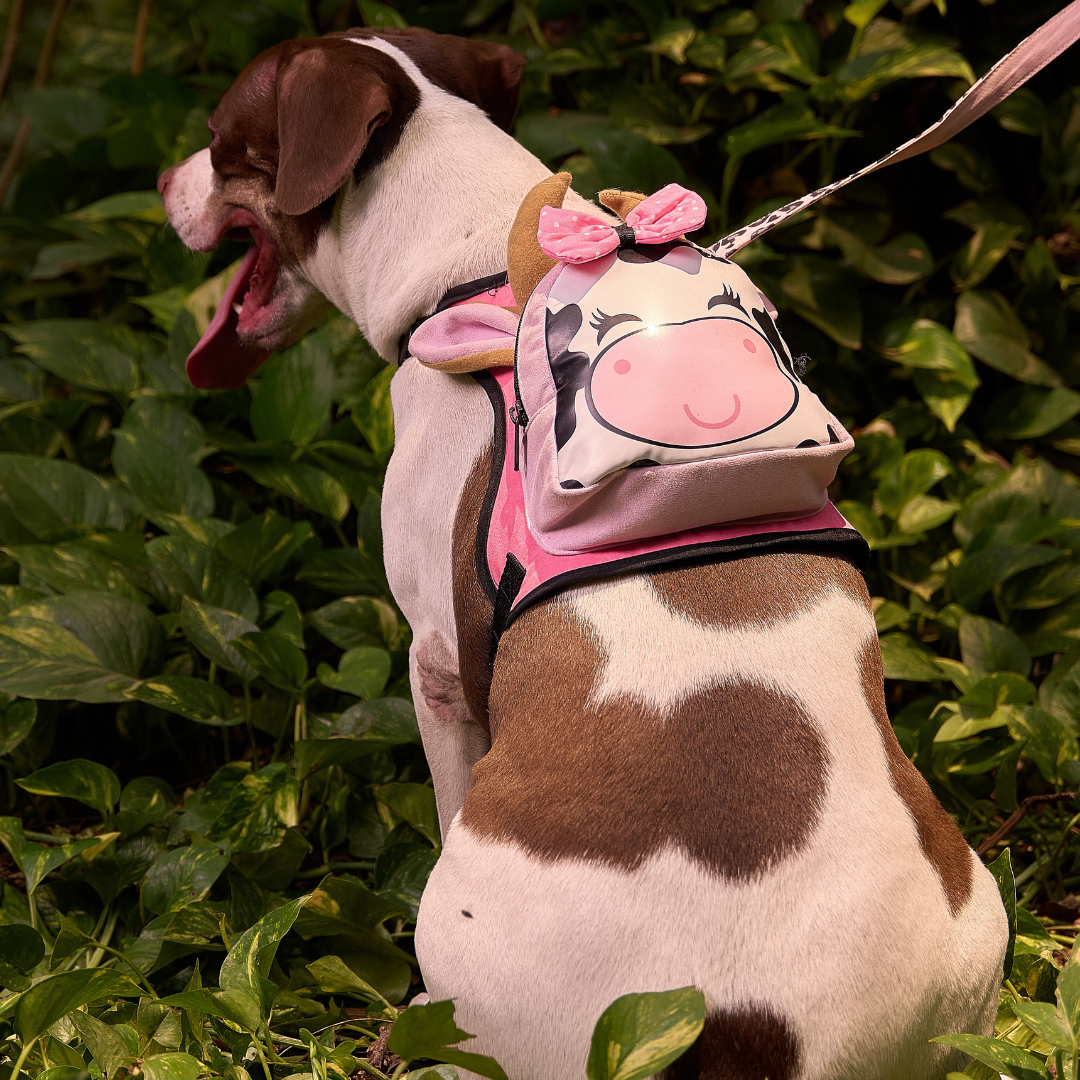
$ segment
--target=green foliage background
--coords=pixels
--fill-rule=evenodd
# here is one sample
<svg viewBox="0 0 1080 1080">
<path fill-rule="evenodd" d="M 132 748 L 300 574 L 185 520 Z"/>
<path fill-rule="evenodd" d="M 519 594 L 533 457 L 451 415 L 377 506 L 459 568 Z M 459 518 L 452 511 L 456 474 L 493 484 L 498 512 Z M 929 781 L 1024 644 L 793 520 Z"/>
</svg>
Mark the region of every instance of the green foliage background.
<svg viewBox="0 0 1080 1080">
<path fill-rule="evenodd" d="M 440 842 L 434 800 L 410 703 L 406 659 L 410 633 L 389 595 L 381 560 L 378 492 L 394 437 L 386 369 L 347 320 L 337 315 L 234 392 L 196 393 L 185 380 L 182 361 L 210 317 L 243 247 L 228 241 L 211 256 L 183 250 L 152 191 L 159 171 L 209 143 L 205 121 L 220 94 L 252 56 L 279 40 L 358 25 L 415 25 L 509 42 L 530 58 L 516 137 L 589 197 L 606 185 L 649 191 L 676 179 L 700 191 L 711 209 L 704 242 L 876 157 L 933 122 L 975 77 L 1062 5 L 1051 2 L 757 0 L 751 7 L 714 0 L 383 3 L 343 0 L 170 0 L 149 7 L 144 74 L 131 75 L 137 20 L 132 0 L 29 1 L 10 88 L 0 108 L 0 146 L 30 134 L 0 211 L 0 830 L 9 857 L 0 861 L 0 1026 L 28 1071 L 60 1080 L 139 1069 L 155 1080 L 192 1080 L 201 1070 L 241 1080 L 251 1066 L 277 1077 L 404 1073 L 410 1059 L 453 1060 L 454 1023 L 435 1012 L 377 1046 L 380 1024 L 419 987 L 410 926 Z M 858 438 L 832 494 L 874 549 L 870 579 L 897 737 L 974 845 L 984 841 L 1009 897 L 1011 857 L 1019 902 L 1018 935 L 995 1043 L 965 1045 L 982 1058 L 969 1075 L 1041 1076 L 1076 1069 L 1080 1003 L 1067 974 L 1080 882 L 1080 485 L 1080 86 L 1074 49 L 954 143 L 853 186 L 738 256 L 776 306 L 793 351 L 810 357 L 807 379 Z M 31 86 L 50 15 L 64 10 L 51 76 Z M 635 1005 L 625 1016 L 652 1017 L 669 1006 Z M 1006 818 L 1023 805 L 1031 809 L 995 840 Z M 412 1072 L 451 1078 L 452 1064 Z"/>
</svg>

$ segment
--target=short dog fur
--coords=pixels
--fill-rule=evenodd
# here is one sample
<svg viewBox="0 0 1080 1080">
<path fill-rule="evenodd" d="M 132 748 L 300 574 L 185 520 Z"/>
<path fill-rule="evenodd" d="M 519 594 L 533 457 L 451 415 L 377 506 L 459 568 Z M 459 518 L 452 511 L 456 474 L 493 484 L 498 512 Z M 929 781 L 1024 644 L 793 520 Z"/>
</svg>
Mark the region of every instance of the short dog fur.
<svg viewBox="0 0 1080 1080">
<path fill-rule="evenodd" d="M 858 572 L 841 558 L 792 552 L 620 577 L 573 589 L 524 613 L 503 636 L 492 671 L 486 656 L 491 609 L 472 568 L 472 538 L 491 455 L 492 419 L 487 395 L 470 377 L 429 370 L 410 357 L 392 380 L 397 439 L 382 495 L 385 560 L 393 594 L 413 629 L 412 686 L 445 842 L 423 899 L 415 938 L 430 998 L 454 998 L 460 1027 L 477 1035 L 465 1048 L 496 1056 L 513 1080 L 580 1080 L 593 1025 L 619 994 L 695 985 L 705 993 L 709 1014 L 699 1043 L 663 1074 L 670 1080 L 928 1080 L 963 1066 L 961 1057 L 928 1039 L 947 1032 L 991 1029 L 1007 929 L 994 883 L 896 742 L 886 713 L 880 656 L 866 588 Z M 509 136 L 524 60 L 507 47 L 413 31 L 362 30 L 275 46 L 252 62 L 226 93 L 211 120 L 213 144 L 161 176 L 168 218 L 189 248 L 207 251 L 232 231 L 249 232 L 260 253 L 236 328 L 243 342 L 265 349 L 284 347 L 317 323 L 331 303 L 350 316 L 384 359 L 396 360 L 399 339 L 450 287 L 505 270 L 507 239 L 519 202 L 549 171 Z M 601 213 L 571 192 L 566 205 Z"/>
</svg>

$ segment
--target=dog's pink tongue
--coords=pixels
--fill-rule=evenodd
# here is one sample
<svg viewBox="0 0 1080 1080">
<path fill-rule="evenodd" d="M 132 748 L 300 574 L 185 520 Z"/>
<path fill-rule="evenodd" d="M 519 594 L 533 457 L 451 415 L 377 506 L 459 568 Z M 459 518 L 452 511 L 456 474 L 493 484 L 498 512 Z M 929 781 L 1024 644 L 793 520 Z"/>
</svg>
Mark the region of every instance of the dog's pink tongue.
<svg viewBox="0 0 1080 1080">
<path fill-rule="evenodd" d="M 227 288 L 206 331 L 189 355 L 186 362 L 186 373 L 191 383 L 199 389 L 231 389 L 241 387 L 248 377 L 269 355 L 267 351 L 250 348 L 242 344 L 237 333 L 238 317 L 232 306 L 246 291 L 258 259 L 259 249 L 254 244 L 245 256 Z"/>
</svg>

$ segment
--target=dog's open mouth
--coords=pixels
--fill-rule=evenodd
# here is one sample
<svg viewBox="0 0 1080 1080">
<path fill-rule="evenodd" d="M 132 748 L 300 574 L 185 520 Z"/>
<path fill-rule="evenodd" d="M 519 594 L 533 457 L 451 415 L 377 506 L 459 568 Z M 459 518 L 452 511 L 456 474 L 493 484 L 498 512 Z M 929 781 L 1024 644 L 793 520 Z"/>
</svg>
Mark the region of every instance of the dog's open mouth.
<svg viewBox="0 0 1080 1080">
<path fill-rule="evenodd" d="M 186 371 L 191 384 L 201 389 L 231 389 L 240 387 L 269 354 L 269 350 L 244 341 L 257 333 L 272 297 L 278 274 L 278 260 L 275 248 L 252 216 L 245 213 L 230 220 L 223 235 L 238 233 L 241 229 L 250 234 L 253 244 L 242 260 L 227 288 L 207 329 L 187 358 Z"/>
</svg>

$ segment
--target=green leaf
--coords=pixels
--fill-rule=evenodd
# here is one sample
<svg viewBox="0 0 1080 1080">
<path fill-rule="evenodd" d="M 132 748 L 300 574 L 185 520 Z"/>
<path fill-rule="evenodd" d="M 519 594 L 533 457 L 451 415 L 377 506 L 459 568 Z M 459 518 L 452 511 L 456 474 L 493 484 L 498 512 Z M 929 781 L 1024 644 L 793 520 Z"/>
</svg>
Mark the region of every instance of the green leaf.
<svg viewBox="0 0 1080 1080">
<path fill-rule="evenodd" d="M 89 590 L 111 593 L 138 603 L 148 603 L 149 599 L 145 593 L 131 584 L 117 563 L 105 555 L 76 543 L 53 545 L 18 545 L 4 549 L 24 570 L 59 592 L 68 593 Z"/>
<path fill-rule="evenodd" d="M 1010 736 L 1024 743 L 1024 754 L 1036 764 L 1045 779 L 1052 784 L 1063 783 L 1062 766 L 1067 762 L 1074 762 L 1080 758 L 1080 752 L 1076 735 L 1050 714 L 1034 706 L 1004 705 L 999 712 L 1006 714 Z"/>
<path fill-rule="evenodd" d="M 86 469 L 68 462 L 0 452 L 0 538 L 7 544 L 20 544 L 61 539 L 69 535 L 80 525 L 124 530 L 134 518 L 130 495 L 110 486 Z"/>
<path fill-rule="evenodd" d="M 325 993 L 356 997 L 367 1002 L 378 1001 L 390 1007 L 390 1003 L 372 986 L 360 978 L 337 956 L 323 956 L 306 967 L 317 981 L 321 990 Z"/>
<path fill-rule="evenodd" d="M 409 783 L 390 783 L 372 787 L 377 800 L 394 812 L 397 816 L 410 824 L 436 847 L 441 844 L 438 816 L 433 788 L 425 784 Z"/>
<path fill-rule="evenodd" d="M 950 433 L 954 432 L 959 419 L 963 415 L 971 401 L 973 393 L 966 384 L 966 378 L 960 380 L 940 372 L 916 369 L 912 376 L 912 380 L 931 413 L 939 418 Z"/>
<path fill-rule="evenodd" d="M 22 788 L 35 794 L 71 798 L 100 811 L 104 815 L 109 814 L 119 799 L 121 790 L 120 782 L 113 771 L 98 763 L 84 759 L 73 759 L 53 764 L 16 781 Z"/>
<path fill-rule="evenodd" d="M 408 23 L 398 11 L 379 0 L 358 0 L 361 15 L 365 26 L 372 27 L 407 27 Z"/>
<path fill-rule="evenodd" d="M 697 1040 L 705 1021 L 705 998 L 694 986 L 681 989 L 654 993 L 631 994 L 620 997 L 603 1012 L 594 1029 L 586 1070 L 588 1080 L 643 1080 L 654 1075 L 681 1056 Z"/>
<path fill-rule="evenodd" d="M 605 124 L 582 125 L 568 136 L 587 155 L 594 169 L 594 175 L 602 187 L 619 187 L 627 190 L 654 191 L 671 182 L 685 183 L 686 175 L 679 161 L 672 153 L 641 135 Z M 393 421 L 388 402 L 382 408 L 384 423 Z M 386 453 L 390 448 L 384 441 L 382 451 L 368 441 L 375 453 Z M 380 376 L 388 390 L 390 376 L 384 372 Z M 593 197 L 596 192 L 586 192 L 587 197 Z"/>
<path fill-rule="evenodd" d="M 314 533 L 307 521 L 290 522 L 270 509 L 244 523 L 218 541 L 217 550 L 239 567 L 246 579 L 256 585 L 277 575 L 289 560 Z"/>
<path fill-rule="evenodd" d="M 223 990 L 235 990 L 249 995 L 260 1005 L 263 1018 L 268 1018 L 277 987 L 267 978 L 281 940 L 292 926 L 308 897 L 302 896 L 268 913 L 243 934 L 235 943 L 221 966 L 220 981 Z"/>
<path fill-rule="evenodd" d="M 1062 383 L 1061 376 L 1030 351 L 1027 331 L 1007 301 L 1000 294 L 972 290 L 961 294 L 957 301 L 953 333 L 962 346 L 970 353 L 990 366 L 1023 382 L 1050 387 L 1060 387 Z"/>
<path fill-rule="evenodd" d="M 863 274 L 874 280 L 887 284 L 908 284 L 929 274 L 933 268 L 932 254 L 920 236 L 909 233 L 894 238 L 876 248 L 830 219 L 820 216 L 823 243 L 839 245 L 847 261 Z"/>
<path fill-rule="evenodd" d="M 973 608 L 980 597 L 1010 578 L 1030 568 L 1048 564 L 1062 558 L 1065 554 L 1062 550 L 1041 544 L 992 544 L 964 557 L 960 564 L 949 572 L 949 579 L 956 594 L 957 602 L 968 609 Z"/>
<path fill-rule="evenodd" d="M 304 652 L 284 637 L 275 633 L 255 630 L 244 633 L 232 639 L 231 647 L 244 661 L 270 684 L 291 693 L 299 693 L 307 676 L 307 661 Z"/>
<path fill-rule="evenodd" d="M 30 699 L 17 699 L 0 710 L 0 755 L 9 753 L 22 743 L 32 729 L 37 717 L 37 703 Z"/>
<path fill-rule="evenodd" d="M 394 445 L 394 427 L 393 414 L 390 398 L 390 382 L 397 370 L 392 366 L 388 366 L 372 379 L 361 393 L 352 410 L 353 420 L 374 453 L 381 456 L 387 456 Z"/>
<path fill-rule="evenodd" d="M 401 1015 L 392 1028 L 387 1045 L 389 1050 L 407 1061 L 424 1058 L 460 1066 L 491 1080 L 507 1080 L 505 1073 L 495 1060 L 489 1057 L 452 1049 L 454 1044 L 475 1037 L 458 1028 L 454 1022 L 454 1005 L 452 1001 L 442 1001 L 408 1008 Z"/>
<path fill-rule="evenodd" d="M 892 321 L 885 327 L 875 348 L 884 356 L 907 367 L 939 372 L 969 390 L 975 390 L 980 384 L 969 356 L 951 332 L 940 324 L 928 319 L 913 319 L 906 318 Z"/>
<path fill-rule="evenodd" d="M 228 857 L 217 848 L 204 844 L 194 844 L 189 846 L 176 848 L 158 855 L 146 872 L 143 887 L 144 902 L 148 909 L 158 915 L 177 910 L 204 899 L 212 886 L 228 865 Z"/>
<path fill-rule="evenodd" d="M 83 1010 L 76 1010 L 70 1014 L 71 1023 L 78 1032 L 83 1042 L 108 1080 L 133 1057 L 121 1034 L 112 1027 Z"/>
<path fill-rule="evenodd" d="M 838 67 L 826 84 L 816 88 L 815 94 L 823 100 L 839 100 L 850 103 L 862 100 L 898 80 L 936 76 L 952 76 L 974 83 L 974 76 L 969 64 L 962 55 L 948 48 L 926 44 L 875 52 L 857 57 Z"/>
<path fill-rule="evenodd" d="M 1080 413 L 1080 393 L 1065 387 L 1046 390 L 1034 387 L 1024 387 L 1004 395 L 997 400 L 988 412 L 987 423 L 989 431 L 997 437 L 1013 439 L 1038 438 L 1048 434 Z"/>
<path fill-rule="evenodd" d="M 324 637 L 339 647 L 346 650 L 361 646 L 385 646 L 392 649 L 401 645 L 402 627 L 392 606 L 385 601 L 372 597 L 357 596 L 336 600 L 310 613 L 307 617 L 309 623 Z"/>
<path fill-rule="evenodd" d="M 1031 669 L 1031 659 L 1025 647 L 1017 635 L 996 621 L 976 615 L 964 615 L 959 625 L 959 640 L 962 660 L 969 669 L 980 676 L 988 675 L 996 671 L 1014 671 L 1026 676 Z"/>
<path fill-rule="evenodd" d="M 190 1054 L 179 1052 L 170 1052 L 153 1055 L 142 1060 L 141 1065 L 141 1075 L 147 1080 L 194 1080 L 203 1073 L 211 1070 Z"/>
<path fill-rule="evenodd" d="M 330 936 L 354 931 L 374 929 L 390 917 L 407 915 L 407 911 L 403 906 L 373 892 L 357 879 L 351 877 L 327 875 L 320 883 L 299 915 L 295 924 L 295 931 L 306 940 L 313 937 Z"/>
<path fill-rule="evenodd" d="M 55 970 L 68 958 L 87 946 L 96 944 L 95 940 L 83 931 L 69 918 L 60 912 L 59 916 L 60 930 L 54 942 L 49 965 L 50 970 Z"/>
<path fill-rule="evenodd" d="M 283 841 L 288 827 L 297 825 L 297 806 L 300 795 L 299 786 L 287 764 L 276 762 L 244 776 L 232 789 L 227 801 L 213 825 L 213 835 L 222 841 L 228 841 L 234 852 L 258 853 L 270 850 Z"/>
<path fill-rule="evenodd" d="M 255 624 L 234 613 L 184 597 L 181 609 L 181 622 L 185 634 L 201 653 L 210 660 L 240 676 L 245 682 L 254 680 L 258 673 L 231 644 L 233 640 L 243 634 L 259 630 Z"/>
<path fill-rule="evenodd" d="M 66 152 L 73 150 L 79 141 L 102 131 L 109 122 L 110 106 L 108 99 L 96 89 L 73 86 L 69 87 L 46 87 L 33 90 L 27 97 L 23 107 L 34 128 L 36 134 L 47 146 Z"/>
<path fill-rule="evenodd" d="M 809 323 L 822 331 L 840 345 L 855 350 L 862 348 L 862 310 L 858 292 L 852 285 L 851 277 L 833 262 L 818 257 L 796 257 L 791 260 L 792 268 L 780 281 L 781 288 L 790 300 L 794 311 Z"/>
<path fill-rule="evenodd" d="M 1058 1013 L 1051 1003 L 1020 1001 L 1012 1002 L 1010 1006 L 1017 1017 L 1041 1038 L 1056 1048 L 1072 1050 L 1072 1036 L 1067 1024 Z M 1009 854 L 1007 848 L 1003 855 Z"/>
<path fill-rule="evenodd" d="M 347 651 L 341 658 L 337 673 L 327 664 L 320 664 L 317 673 L 319 681 L 325 686 L 369 700 L 379 695 L 385 685 L 391 671 L 391 657 L 385 649 L 360 646 Z"/>
<path fill-rule="evenodd" d="M 148 510 L 159 510 L 193 518 L 208 517 L 213 511 L 214 499 L 209 480 L 185 455 L 179 454 L 162 439 L 144 428 L 122 428 L 115 431 L 112 459 L 114 470 L 138 502 Z"/>
<path fill-rule="evenodd" d="M 306 336 L 298 343 L 263 366 L 261 379 L 252 398 L 251 425 L 257 439 L 271 441 L 285 441 L 304 446 L 316 437 L 329 416 L 333 386 L 333 364 L 331 359 L 329 331 L 325 329 Z"/>
<path fill-rule="evenodd" d="M 229 693 L 221 687 L 193 677 L 173 675 L 162 675 L 135 685 L 129 692 L 135 699 L 202 724 L 218 727 L 236 725 L 244 722 L 244 715 L 236 715 L 236 703 Z"/>
<path fill-rule="evenodd" d="M 1073 730 L 1080 730 L 1080 645 L 1076 645 L 1058 659 L 1049 673 L 1045 676 L 1038 690 L 1038 702 L 1041 707 L 1063 722 Z"/>
<path fill-rule="evenodd" d="M 258 601 L 252 589 L 236 566 L 213 548 L 183 536 L 166 536 L 150 541 L 145 547 L 150 566 L 145 586 L 162 605 L 174 612 L 180 611 L 185 596 L 205 604 L 235 612 L 252 621 L 258 616 Z"/>
<path fill-rule="evenodd" d="M 158 351 L 153 339 L 146 335 L 137 333 L 122 323 L 85 319 L 42 319 L 14 326 L 6 326 L 5 331 L 18 343 L 18 350 L 57 377 L 87 388 L 125 395 L 133 393 L 140 385 L 140 365 Z"/>
<path fill-rule="evenodd" d="M 943 500 L 927 495 L 917 495 L 908 501 L 897 516 L 897 528 L 902 532 L 915 534 L 925 532 L 937 527 L 949 520 L 959 508 L 959 503 Z"/>
<path fill-rule="evenodd" d="M 1017 926 L 1017 915 L 1016 892 L 1010 850 L 1006 847 L 997 858 L 987 866 L 997 884 L 1008 922 L 1009 938 L 1003 965 L 1003 978 L 1008 979 L 1011 973 Z"/>
<path fill-rule="evenodd" d="M 1055 993 L 1062 1015 L 1072 1032 L 1080 1032 L 1080 965 L 1072 956 L 1058 976 Z"/>
<path fill-rule="evenodd" d="M 801 105 L 780 104 L 772 106 L 745 123 L 735 126 L 728 130 L 721 143 L 723 151 L 731 158 L 740 158 L 758 149 L 786 142 L 859 136 L 860 132 L 822 122 L 811 110 Z M 760 47 L 760 43 L 755 43 L 733 56 L 727 66 L 726 74 L 729 79 L 734 79 L 753 70 L 783 70 L 792 66 L 792 58 L 771 46 Z"/>
<path fill-rule="evenodd" d="M 996 267 L 1006 255 L 1023 230 L 1021 226 L 1003 222 L 989 222 L 978 227 L 968 242 L 954 257 L 951 268 L 952 277 L 958 289 L 970 289 L 982 282 Z"/>
<path fill-rule="evenodd" d="M 31 984 L 30 974 L 44 958 L 45 946 L 40 934 L 33 927 L 20 923 L 0 925 L 0 985 L 17 992 L 28 990 Z"/>
<path fill-rule="evenodd" d="M 350 504 L 348 494 L 340 482 L 324 470 L 301 462 L 281 461 L 260 461 L 236 459 L 235 463 L 259 484 L 268 487 L 325 516 L 337 521 L 342 521 L 348 512 Z"/>
<path fill-rule="evenodd" d="M 930 449 L 919 449 L 906 454 L 882 477 L 877 490 L 877 495 L 885 511 L 892 516 L 897 517 L 914 497 L 925 493 L 946 477 L 953 475 L 954 471 L 947 457 L 939 451 Z"/>
<path fill-rule="evenodd" d="M 126 975 L 111 969 L 77 969 L 70 971 L 51 975 L 35 984 L 19 998 L 14 1014 L 13 1023 L 24 1045 L 42 1034 L 58 1020 L 84 1005 L 112 996 L 139 997 L 144 991 Z"/>
<path fill-rule="evenodd" d="M 97 837 L 56 845 L 43 845 L 26 841 L 20 819 L 13 817 L 0 817 L 0 838 L 26 879 L 27 893 L 33 892 L 44 878 L 51 872 L 86 850 L 96 846 L 101 842 Z"/>
<path fill-rule="evenodd" d="M 71 699 L 90 702 L 120 702 L 136 681 L 157 668 L 163 651 L 163 633 L 157 620 L 142 606 L 121 598 L 100 593 L 89 592 L 39 601 L 16 608 L 0 624 L 0 690 L 21 696 L 57 700 Z"/>
<path fill-rule="evenodd" d="M 162 225 L 167 221 L 161 195 L 154 190 L 124 192 L 108 196 L 85 206 L 67 216 L 74 220 L 88 222 L 94 222 L 112 220 L 119 218 L 139 220 Z"/>
<path fill-rule="evenodd" d="M 1050 1080 L 1050 1075 L 1043 1063 L 1033 1055 L 1008 1042 L 974 1035 L 957 1034 L 935 1037 L 932 1041 L 954 1047 L 969 1055 L 978 1061 L 1015 1080 Z"/>
<path fill-rule="evenodd" d="M 881 649 L 885 678 L 915 681 L 934 681 L 942 678 L 942 672 L 935 662 L 934 654 L 906 634 L 894 633 L 881 637 Z"/>
</svg>

